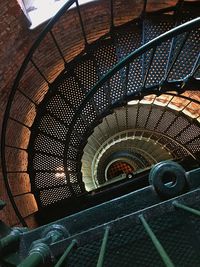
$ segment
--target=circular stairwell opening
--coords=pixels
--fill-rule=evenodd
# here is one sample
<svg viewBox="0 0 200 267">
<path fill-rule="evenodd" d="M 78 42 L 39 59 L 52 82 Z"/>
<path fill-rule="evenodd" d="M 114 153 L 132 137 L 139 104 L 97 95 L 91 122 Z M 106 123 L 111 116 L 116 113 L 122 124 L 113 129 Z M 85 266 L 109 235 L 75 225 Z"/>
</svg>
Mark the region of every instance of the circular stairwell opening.
<svg viewBox="0 0 200 267">
<path fill-rule="evenodd" d="M 108 181 L 110 180 L 114 180 L 119 178 L 124 178 L 130 173 L 134 172 L 135 169 L 130 162 L 128 162 L 124 159 L 118 159 L 114 161 L 109 163 L 106 168 L 105 172 L 105 176 Z"/>
</svg>

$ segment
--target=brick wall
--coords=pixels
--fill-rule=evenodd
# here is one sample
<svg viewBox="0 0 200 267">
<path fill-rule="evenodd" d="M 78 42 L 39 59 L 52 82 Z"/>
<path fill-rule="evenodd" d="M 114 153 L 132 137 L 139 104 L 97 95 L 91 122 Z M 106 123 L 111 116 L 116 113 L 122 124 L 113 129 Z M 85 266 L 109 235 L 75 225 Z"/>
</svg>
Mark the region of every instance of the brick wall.
<svg viewBox="0 0 200 267">
<path fill-rule="evenodd" d="M 3 116 L 10 91 L 15 77 L 27 53 L 33 42 L 41 31 L 43 26 L 33 31 L 29 31 L 26 19 L 19 6 L 16 0 L 0 1 L 0 63 L 0 125 L 2 125 Z M 84 42 L 80 26 L 78 14 L 76 10 L 71 10 L 64 16 L 56 24 L 52 30 L 59 44 L 66 61 L 69 61 L 83 50 L 84 46 Z M 106 0 L 98 2 L 90 3 L 81 8 L 82 17 L 89 44 L 93 41 L 109 31 L 110 15 L 110 1 Z M 49 82 L 53 81 L 64 67 L 63 61 L 56 47 L 50 34 L 47 35 L 38 49 L 33 55 L 33 59 Z M 21 212 L 24 217 L 28 216 L 26 220 L 30 227 L 35 227 L 35 222 L 33 217 L 29 216 L 37 210 L 37 206 L 32 194 L 20 195 L 22 194 L 31 191 L 28 174 L 9 174 L 8 178 L 13 195 L 19 195 L 15 200 Z M 19 85 L 19 89 L 29 97 L 37 104 L 41 102 L 48 88 L 47 84 L 30 62 Z M 36 111 L 35 107 L 22 93 L 17 92 L 15 96 L 10 115 L 15 119 L 30 127 L 33 123 Z M 129 0 L 125 1 L 121 0 L 114 0 L 114 21 L 115 25 L 120 25 L 130 20 L 139 15 L 142 9 L 143 0 Z M 23 127 L 13 121 L 9 120 L 6 136 L 6 144 L 27 149 L 30 132 L 27 127 Z M 27 165 L 27 152 L 23 150 L 18 150 L 11 148 L 6 148 L 6 157 L 9 163 L 10 171 L 16 170 L 22 170 L 26 171 Z M 0 218 L 10 225 L 18 224 L 18 221 L 8 199 L 2 175 L 0 173 L 0 197 L 7 202 L 7 206 L 0 214 Z M 149 11 L 156 8 L 165 7 L 171 5 L 173 1 L 159 1 L 160 6 L 156 0 L 150 0 L 147 7 Z"/>
</svg>

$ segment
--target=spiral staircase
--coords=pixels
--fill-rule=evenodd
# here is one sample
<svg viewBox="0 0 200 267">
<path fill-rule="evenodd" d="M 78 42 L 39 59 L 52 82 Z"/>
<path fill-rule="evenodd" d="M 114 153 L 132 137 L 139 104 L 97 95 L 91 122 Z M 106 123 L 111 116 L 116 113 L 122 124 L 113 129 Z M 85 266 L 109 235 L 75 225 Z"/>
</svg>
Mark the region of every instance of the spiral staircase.
<svg viewBox="0 0 200 267">
<path fill-rule="evenodd" d="M 2 130 L 1 153 L 4 179 L 8 194 L 19 221 L 10 228 L 2 223 L 0 250 L 3 266 L 63 266 L 173 266 L 199 266 L 199 231 L 198 212 L 199 196 L 200 128 L 199 124 L 200 116 L 200 44 L 199 39 L 200 31 L 200 1 L 178 1 L 175 5 L 148 12 L 148 1 L 135 1 L 134 6 L 140 12 L 132 19 L 128 18 L 120 26 L 115 16 L 115 9 L 124 5 L 116 1 L 102 1 L 102 7 L 106 7 L 109 25 L 96 34 L 99 38 L 87 34 L 87 6 L 79 6 L 78 1 L 70 0 L 47 25 L 32 47 L 24 61 L 15 80 L 6 109 Z M 180 190 L 166 195 L 154 184 L 154 178 L 160 175 L 166 167 L 168 175 L 172 171 L 184 184 Z M 62 32 L 62 24 L 76 17 L 80 32 L 74 39 Z M 26 229 L 30 215 L 34 217 L 39 225 L 48 224 L 31 231 Z M 19 186 L 27 188 L 23 193 L 12 192 L 12 181 L 19 181 Z M 175 188 L 173 181 L 167 180 L 164 185 L 165 192 Z M 76 47 L 77 38 L 82 39 L 82 49 Z M 21 208 L 25 202 L 29 208 L 28 214 Z M 52 71 L 52 57 L 55 67 Z"/>
</svg>

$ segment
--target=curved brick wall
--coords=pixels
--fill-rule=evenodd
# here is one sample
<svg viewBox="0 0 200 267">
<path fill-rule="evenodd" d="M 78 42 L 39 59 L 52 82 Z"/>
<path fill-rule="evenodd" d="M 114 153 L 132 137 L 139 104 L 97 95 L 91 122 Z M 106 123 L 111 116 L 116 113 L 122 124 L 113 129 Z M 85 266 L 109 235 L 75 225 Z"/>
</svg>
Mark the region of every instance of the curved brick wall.
<svg viewBox="0 0 200 267">
<path fill-rule="evenodd" d="M 5 108 L 12 85 L 17 72 L 30 47 L 44 26 L 32 31 L 28 29 L 26 20 L 16 0 L 1 1 L 0 6 L 1 13 L 0 30 L 0 60 L 1 64 L 0 69 L 0 125 L 2 125 L 2 121 Z M 71 60 L 83 50 L 84 44 L 78 15 L 76 10 L 70 10 L 67 14 L 60 19 L 53 29 L 53 32 L 59 44 L 67 62 Z M 103 0 L 99 2 L 90 3 L 82 7 L 81 11 L 89 44 L 97 39 L 102 35 L 109 31 L 110 15 L 109 1 Z M 52 36 L 48 34 L 33 57 L 33 59 L 37 64 L 49 82 L 53 81 L 64 68 L 63 61 L 57 49 L 53 43 Z M 13 194 L 18 195 L 16 202 L 22 214 L 30 227 L 35 227 L 36 224 L 33 216 L 29 216 L 38 209 L 32 194 L 22 194 L 30 191 L 30 184 L 28 174 L 10 174 L 8 178 Z M 29 64 L 19 86 L 20 90 L 24 92 L 33 99 L 36 104 L 40 103 L 48 89 L 47 84 L 35 69 L 32 64 Z M 136 17 L 141 13 L 143 0 L 128 0 L 126 1 L 114 0 L 114 21 L 115 25 L 120 25 Z M 18 92 L 15 97 L 11 112 L 11 116 L 29 126 L 32 125 L 36 113 L 35 105 L 31 104 L 22 94 Z M 6 143 L 10 145 L 22 147 L 26 149 L 28 144 L 30 132 L 26 127 L 22 127 L 18 124 L 10 120 L 8 126 L 6 137 Z M 7 223 L 11 225 L 19 224 L 9 201 L 1 173 L 0 175 L 0 198 L 7 202 L 7 206 L 0 214 L 0 218 Z M 26 170 L 27 151 L 13 151 L 15 150 L 7 147 L 7 159 L 11 170 Z M 176 3 L 176 1 L 164 1 L 148 0 L 147 11 L 150 11 L 169 6 Z"/>
</svg>

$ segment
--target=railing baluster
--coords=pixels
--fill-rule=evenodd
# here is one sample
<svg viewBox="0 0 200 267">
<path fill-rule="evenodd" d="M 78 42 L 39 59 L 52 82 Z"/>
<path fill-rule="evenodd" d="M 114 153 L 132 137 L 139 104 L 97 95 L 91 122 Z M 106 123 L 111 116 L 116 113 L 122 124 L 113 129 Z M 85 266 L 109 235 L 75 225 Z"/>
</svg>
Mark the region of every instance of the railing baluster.
<svg viewBox="0 0 200 267">
<path fill-rule="evenodd" d="M 117 114 L 118 113 L 114 112 L 115 119 L 117 126 L 119 132 L 120 132 L 120 128 L 118 119 Z"/>
<path fill-rule="evenodd" d="M 178 26 L 178 22 L 177 18 L 179 18 L 179 13 L 181 9 L 183 2 L 184 1 L 180 0 L 177 2 L 176 9 L 174 11 L 173 17 L 174 15 L 175 19 L 175 23 L 174 27 L 177 27 Z M 166 77 L 170 62 L 172 54 L 175 41 L 175 37 L 174 36 L 171 42 L 169 54 L 166 67 L 165 72 L 165 76 L 163 77 Z"/>
<path fill-rule="evenodd" d="M 173 68 L 180 54 L 181 53 L 184 46 L 189 36 L 189 32 L 188 31 L 185 35 L 181 44 L 178 51 L 173 59 L 173 60 L 170 66 L 166 72 L 164 79 L 164 82 L 167 81 L 168 78 L 171 72 L 171 71 Z"/>
<path fill-rule="evenodd" d="M 136 120 L 135 124 L 135 128 L 139 127 L 138 126 L 138 122 L 140 109 L 140 102 L 138 102 L 137 107 Z"/>
<path fill-rule="evenodd" d="M 128 129 L 128 125 L 129 127 L 128 122 L 128 105 L 126 105 L 125 116 L 125 121 L 126 129 Z"/>
<path fill-rule="evenodd" d="M 148 0 L 144 0 L 143 8 L 142 11 L 142 15 L 140 16 L 144 16 L 145 12 L 146 14 L 147 1 Z"/>
<path fill-rule="evenodd" d="M 77 241 L 75 239 L 71 241 L 71 242 L 63 254 L 55 265 L 54 267 L 62 267 L 66 266 L 66 260 L 69 254 L 73 248 L 77 245 Z"/>
<path fill-rule="evenodd" d="M 127 90 L 128 92 L 128 78 L 130 70 L 130 64 L 128 64 L 126 65 L 125 76 L 124 91 L 124 98 L 128 97 L 127 96 L 127 92 L 128 94 Z"/>
<path fill-rule="evenodd" d="M 145 123 L 144 128 L 145 130 L 146 128 L 146 127 L 148 123 L 151 116 L 151 114 L 153 110 L 153 106 L 156 99 L 156 97 L 155 97 L 152 102 L 151 105 L 150 110 Z"/>
<path fill-rule="evenodd" d="M 110 0 L 110 32 L 114 27 L 114 15 L 113 4 L 113 0 Z"/>
<path fill-rule="evenodd" d="M 63 54 L 59 46 L 54 34 L 53 34 L 52 30 L 50 30 L 50 34 L 53 40 L 56 47 L 57 48 L 60 55 L 65 65 L 67 64 L 65 63 L 67 63 Z"/>
<path fill-rule="evenodd" d="M 80 7 L 78 1 L 79 0 L 75 0 L 78 13 L 80 23 L 81 27 L 82 34 L 84 39 L 85 45 L 86 48 L 88 44 L 86 35 L 83 22 L 80 10 Z"/>
<path fill-rule="evenodd" d="M 49 87 L 50 83 L 46 78 L 42 72 L 41 72 L 39 68 L 33 60 L 34 59 L 30 59 L 30 61 L 38 72 L 48 85 Z"/>
<path fill-rule="evenodd" d="M 191 70 L 190 76 L 194 76 L 200 67 L 200 53 L 199 53 L 194 65 L 192 71 Z"/>
<path fill-rule="evenodd" d="M 158 239 L 157 239 L 156 235 L 155 235 L 145 219 L 143 215 L 139 215 L 139 218 L 142 224 L 151 240 L 159 254 L 163 261 L 166 267 L 175 267 L 165 250 Z"/>
<path fill-rule="evenodd" d="M 197 216 L 200 216 L 200 211 L 193 208 L 191 208 L 187 206 L 176 201 L 175 201 L 172 203 L 175 208 L 181 209 L 190 213 Z"/>
<path fill-rule="evenodd" d="M 107 226 L 105 230 L 103 240 L 102 242 L 100 251 L 98 261 L 96 267 L 102 267 L 104 262 L 105 255 L 106 249 L 108 238 L 110 228 Z"/>
<path fill-rule="evenodd" d="M 112 99 L 110 94 L 111 92 L 110 79 L 109 79 L 103 88 L 103 92 L 104 91 L 106 95 L 106 100 L 107 98 L 109 107 L 113 106 L 112 105 L 112 100 L 110 99 Z"/>
<path fill-rule="evenodd" d="M 155 53 L 157 47 L 154 47 L 152 52 L 151 53 L 149 65 L 147 70 L 145 74 L 145 76 L 143 80 L 143 83 L 142 88 L 145 89 L 146 83 L 149 73 L 153 60 Z"/>
</svg>

